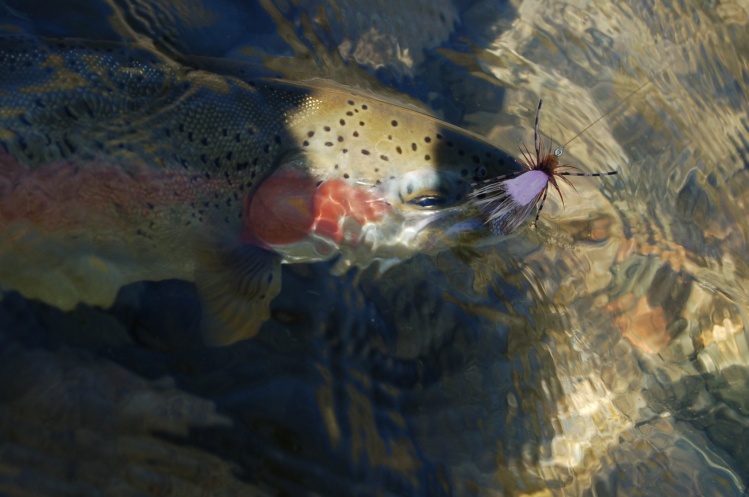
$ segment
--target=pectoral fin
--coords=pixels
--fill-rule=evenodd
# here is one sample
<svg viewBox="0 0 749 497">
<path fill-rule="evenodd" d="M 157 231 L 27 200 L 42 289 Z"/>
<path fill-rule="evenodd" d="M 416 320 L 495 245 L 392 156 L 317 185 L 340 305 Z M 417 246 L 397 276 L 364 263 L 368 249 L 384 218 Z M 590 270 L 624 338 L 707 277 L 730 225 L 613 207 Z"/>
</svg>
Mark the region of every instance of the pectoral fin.
<svg viewBox="0 0 749 497">
<path fill-rule="evenodd" d="M 280 291 L 281 277 L 280 256 L 272 252 L 253 245 L 225 242 L 214 246 L 201 248 L 196 269 L 196 284 L 203 300 L 203 333 L 206 344 L 215 346 L 228 345 L 254 336 L 270 315 L 269 304 Z"/>
</svg>

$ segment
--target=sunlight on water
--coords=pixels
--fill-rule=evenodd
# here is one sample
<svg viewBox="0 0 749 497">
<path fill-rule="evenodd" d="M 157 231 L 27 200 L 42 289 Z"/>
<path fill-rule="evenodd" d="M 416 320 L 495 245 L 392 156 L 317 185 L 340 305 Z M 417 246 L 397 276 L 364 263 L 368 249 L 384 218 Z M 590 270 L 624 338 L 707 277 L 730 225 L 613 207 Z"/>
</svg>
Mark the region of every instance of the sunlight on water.
<svg viewBox="0 0 749 497">
<path fill-rule="evenodd" d="M 749 7 L 740 2 L 416 1 L 363 1 L 154 2 L 102 0 L 86 6 L 89 10 L 0 2 L 6 56 L 14 35 L 77 41 L 50 46 L 56 54 L 79 44 L 89 51 L 46 91 L 75 88 L 75 74 L 95 74 L 97 54 L 132 44 L 120 53 L 140 56 L 150 80 L 187 79 L 199 68 L 215 75 L 201 81 L 200 93 L 216 112 L 190 113 L 195 100 L 145 91 L 144 80 L 123 70 L 114 82 L 144 99 L 124 104 L 136 122 L 104 120 L 108 107 L 89 106 L 102 126 L 68 141 L 19 140 L 11 126 L 0 128 L 0 221 L 27 216 L 38 230 L 16 222 L 0 236 L 0 384 L 0 495 L 719 495 L 742 496 L 749 481 L 749 339 L 747 335 L 749 186 Z M 138 185 L 138 195 L 166 195 L 196 181 L 168 165 L 174 154 L 192 163 L 208 162 L 193 140 L 163 133 L 167 126 L 196 122 L 217 133 L 209 151 L 227 163 L 237 159 L 233 131 L 266 134 L 284 116 L 237 112 L 224 77 L 324 78 L 374 94 L 405 108 L 428 110 L 518 157 L 522 143 L 532 147 L 536 106 L 544 99 L 539 129 L 548 150 L 564 147 L 562 161 L 584 172 L 619 171 L 615 177 L 571 178 L 574 188 L 563 185 L 564 201 L 550 193 L 536 228 L 527 226 L 512 236 L 449 249 L 347 270 L 343 260 L 273 266 L 277 294 L 267 306 L 246 311 L 262 323 L 252 338 L 224 347 L 202 346 L 207 310 L 192 239 L 178 229 L 191 202 L 156 210 L 161 222 L 148 240 L 166 240 L 157 251 L 150 242 L 117 243 L 129 223 L 154 215 L 126 205 L 127 217 L 94 216 Z M 239 251 L 216 255 L 195 241 L 219 275 L 253 275 L 256 267 L 241 260 Z M 203 169 L 195 192 L 224 194 L 222 178 Z M 67 106 L 43 124 L 62 131 L 82 116 Z M 248 296 L 269 289 L 250 277 L 228 280 Z M 18 163 L 52 163 L 45 180 L 23 172 Z M 70 193 L 91 183 L 107 189 L 79 190 L 99 203 L 81 207 Z M 17 88 L 15 59 L 2 57 L 7 88 Z M 9 123 L 22 114 L 1 95 L 0 122 Z M 221 216 L 210 218 L 212 241 L 228 209 L 211 198 Z M 435 182 L 425 199 L 436 202 L 448 186 Z M 304 190 L 289 192 L 290 210 L 299 209 Z M 406 133 L 389 120 L 365 125 Z M 240 298 L 221 310 L 250 307 Z M 153 113 L 136 114 L 161 97 Z M 148 166 L 131 168 L 133 156 Z"/>
</svg>

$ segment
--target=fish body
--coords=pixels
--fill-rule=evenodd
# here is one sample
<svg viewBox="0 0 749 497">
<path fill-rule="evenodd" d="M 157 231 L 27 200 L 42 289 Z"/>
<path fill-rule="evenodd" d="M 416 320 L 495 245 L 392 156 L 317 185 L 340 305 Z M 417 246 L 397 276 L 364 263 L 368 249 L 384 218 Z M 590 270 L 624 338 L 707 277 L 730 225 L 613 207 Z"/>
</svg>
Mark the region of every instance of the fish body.
<svg viewBox="0 0 749 497">
<path fill-rule="evenodd" d="M 473 181 L 521 170 L 520 163 L 482 138 L 412 109 L 325 82 L 293 83 L 269 79 L 247 80 L 192 69 L 133 47 L 11 37 L 0 40 L 0 224 L 0 280 L 4 286 L 68 309 L 80 302 L 108 307 L 121 286 L 134 281 L 176 278 L 197 281 L 220 316 L 212 325 L 253 322 L 216 341 L 223 344 L 252 334 L 267 314 L 267 302 L 279 291 L 279 263 L 321 261 L 338 255 L 343 266 L 366 266 L 377 259 L 401 260 L 416 252 L 435 251 L 449 245 L 467 243 L 484 233 L 484 214 L 467 199 Z M 264 304 L 244 305 L 261 297 Z"/>
</svg>

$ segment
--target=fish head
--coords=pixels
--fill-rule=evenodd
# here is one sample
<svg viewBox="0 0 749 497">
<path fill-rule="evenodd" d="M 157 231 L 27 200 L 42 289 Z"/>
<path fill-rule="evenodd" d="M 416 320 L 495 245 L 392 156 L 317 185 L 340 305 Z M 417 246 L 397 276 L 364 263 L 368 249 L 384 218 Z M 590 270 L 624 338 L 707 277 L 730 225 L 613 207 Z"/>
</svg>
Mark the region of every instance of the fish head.
<svg viewBox="0 0 749 497">
<path fill-rule="evenodd" d="M 287 261 L 306 262 L 324 259 L 340 253 L 347 264 L 365 266 L 375 259 L 404 259 L 418 252 L 433 253 L 450 246 L 472 244 L 491 235 L 485 212 L 468 195 L 482 179 L 522 170 L 522 165 L 511 156 L 479 136 L 451 125 L 411 108 L 347 90 L 313 89 L 300 111 L 287 115 L 288 129 L 299 145 L 253 193 L 244 216 L 247 240 L 284 255 Z"/>
</svg>

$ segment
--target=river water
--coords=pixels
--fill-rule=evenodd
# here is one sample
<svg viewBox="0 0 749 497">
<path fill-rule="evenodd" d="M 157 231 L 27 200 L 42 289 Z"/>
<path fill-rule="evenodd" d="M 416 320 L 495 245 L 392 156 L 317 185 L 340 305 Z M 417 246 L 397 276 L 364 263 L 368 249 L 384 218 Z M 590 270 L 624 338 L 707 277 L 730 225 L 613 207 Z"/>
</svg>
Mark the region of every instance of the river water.
<svg viewBox="0 0 749 497">
<path fill-rule="evenodd" d="M 375 268 L 332 275 L 328 263 L 284 266 L 282 293 L 273 301 L 271 319 L 254 339 L 223 348 L 195 348 L 198 296 L 192 284 L 176 280 L 137 283 L 124 288 L 110 310 L 81 306 L 67 313 L 6 291 L 0 313 L 0 469 L 0 495 L 726 495 L 744 495 L 749 481 L 749 347 L 747 331 L 749 139 L 749 2 L 467 1 L 399 2 L 387 0 L 238 2 L 105 0 L 86 4 L 2 1 L 3 30 L 38 36 L 132 42 L 205 69 L 238 74 L 245 68 L 293 79 L 328 78 L 430 109 L 441 118 L 484 135 L 509 152 L 531 141 L 538 99 L 544 99 L 540 128 L 546 143 L 564 144 L 563 160 L 585 172 L 619 171 L 617 176 L 573 179 L 575 190 L 566 186 L 564 204 L 550 195 L 536 227 L 476 248 L 417 256 L 381 274 Z"/>
</svg>

